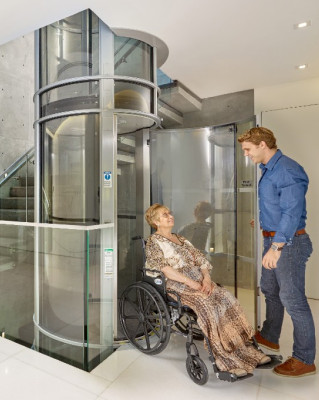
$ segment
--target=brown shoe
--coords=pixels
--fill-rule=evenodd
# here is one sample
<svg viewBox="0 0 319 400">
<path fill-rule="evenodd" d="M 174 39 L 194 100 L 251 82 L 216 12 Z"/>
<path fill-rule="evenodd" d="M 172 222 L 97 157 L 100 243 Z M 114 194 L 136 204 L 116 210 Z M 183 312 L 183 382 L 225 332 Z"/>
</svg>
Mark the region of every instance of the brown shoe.
<svg viewBox="0 0 319 400">
<path fill-rule="evenodd" d="M 316 373 L 316 368 L 314 364 L 310 365 L 304 363 L 293 357 L 290 357 L 283 363 L 277 366 L 272 370 L 275 374 L 287 377 L 300 377 L 308 375 L 311 375 Z"/>
<path fill-rule="evenodd" d="M 274 343 L 269 341 L 262 337 L 259 331 L 257 331 L 254 336 L 258 344 L 264 347 L 273 351 L 278 352 L 279 350 L 279 344 Z"/>
</svg>

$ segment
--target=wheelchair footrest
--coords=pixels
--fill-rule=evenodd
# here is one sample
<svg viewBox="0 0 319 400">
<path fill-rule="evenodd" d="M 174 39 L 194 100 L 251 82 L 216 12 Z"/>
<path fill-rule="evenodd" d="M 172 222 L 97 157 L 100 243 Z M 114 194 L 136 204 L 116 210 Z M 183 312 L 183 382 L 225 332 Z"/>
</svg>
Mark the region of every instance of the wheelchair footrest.
<svg viewBox="0 0 319 400">
<path fill-rule="evenodd" d="M 253 374 L 249 373 L 247 375 L 240 377 L 232 373 L 225 371 L 220 371 L 216 373 L 217 378 L 223 381 L 226 381 L 232 383 L 241 380 L 249 378 L 253 376 Z"/>
<path fill-rule="evenodd" d="M 271 359 L 272 360 L 268 363 L 262 365 L 258 365 L 257 368 L 260 369 L 270 369 L 282 363 L 283 357 L 280 355 L 273 355 L 267 354 Z"/>
</svg>

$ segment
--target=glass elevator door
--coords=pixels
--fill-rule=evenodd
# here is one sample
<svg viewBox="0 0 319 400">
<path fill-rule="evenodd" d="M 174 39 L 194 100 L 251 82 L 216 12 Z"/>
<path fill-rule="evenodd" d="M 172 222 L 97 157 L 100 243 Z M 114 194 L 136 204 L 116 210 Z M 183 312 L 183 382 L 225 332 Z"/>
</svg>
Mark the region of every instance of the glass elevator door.
<svg viewBox="0 0 319 400">
<path fill-rule="evenodd" d="M 237 142 L 237 135 L 253 126 L 253 121 L 240 124 L 231 124 L 206 128 L 166 130 L 152 132 L 150 137 L 151 173 L 151 203 L 159 202 L 169 207 L 175 215 L 175 231 L 189 239 L 205 256 L 213 264 L 212 279 L 226 287 L 240 300 L 252 324 L 256 324 L 256 265 L 254 232 L 249 223 L 255 216 L 255 167 L 242 156 L 240 147 Z"/>
</svg>

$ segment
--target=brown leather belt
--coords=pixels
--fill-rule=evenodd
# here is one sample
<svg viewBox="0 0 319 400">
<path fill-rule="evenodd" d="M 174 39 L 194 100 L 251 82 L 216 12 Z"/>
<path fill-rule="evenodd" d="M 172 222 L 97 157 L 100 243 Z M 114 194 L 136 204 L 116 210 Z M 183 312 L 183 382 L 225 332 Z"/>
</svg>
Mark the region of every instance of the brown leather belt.
<svg viewBox="0 0 319 400">
<path fill-rule="evenodd" d="M 264 237 L 274 237 L 276 233 L 275 231 L 267 231 L 263 230 L 262 233 Z M 301 235 L 306 234 L 306 230 L 305 229 L 301 229 L 295 232 L 294 236 L 297 236 Z"/>
</svg>

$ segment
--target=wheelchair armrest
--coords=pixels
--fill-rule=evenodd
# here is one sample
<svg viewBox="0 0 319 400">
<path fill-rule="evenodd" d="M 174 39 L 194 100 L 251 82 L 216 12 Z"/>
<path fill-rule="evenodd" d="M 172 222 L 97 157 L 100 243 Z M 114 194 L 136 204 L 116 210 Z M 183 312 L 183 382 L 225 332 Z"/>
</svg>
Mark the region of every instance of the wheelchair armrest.
<svg viewBox="0 0 319 400">
<path fill-rule="evenodd" d="M 155 269 L 147 268 L 143 267 L 145 268 L 142 268 L 143 277 L 143 281 L 150 283 L 150 284 L 158 289 L 161 293 L 163 295 L 166 297 L 167 293 L 166 288 L 166 279 L 164 274 L 160 271 Z M 153 274 L 154 273 L 158 275 L 156 276 L 151 276 L 146 274 L 148 271 L 152 273 Z"/>
<path fill-rule="evenodd" d="M 176 296 L 176 301 L 173 297 L 172 300 L 172 301 L 177 302 L 178 311 L 181 316 L 182 312 L 182 306 L 183 308 L 181 301 L 180 295 L 176 292 L 172 290 L 167 290 L 167 295 L 174 294 L 172 295 Z"/>
<path fill-rule="evenodd" d="M 146 268 L 144 267 L 141 269 L 143 273 L 143 275 L 146 275 L 146 272 L 156 273 L 160 275 L 163 278 L 165 278 L 165 275 L 159 270 L 154 269 L 150 268 Z"/>
</svg>

